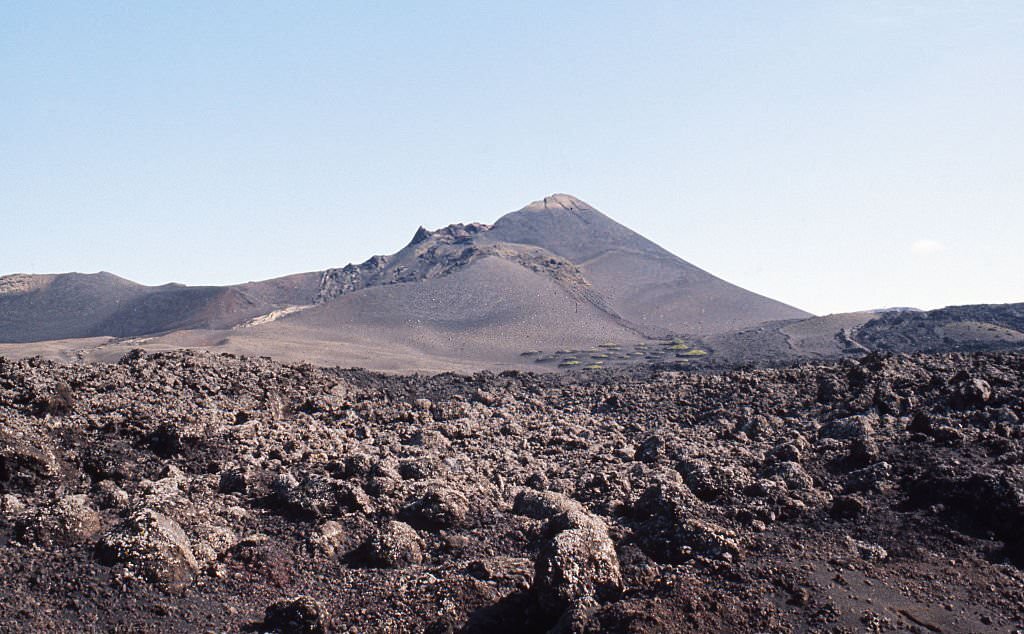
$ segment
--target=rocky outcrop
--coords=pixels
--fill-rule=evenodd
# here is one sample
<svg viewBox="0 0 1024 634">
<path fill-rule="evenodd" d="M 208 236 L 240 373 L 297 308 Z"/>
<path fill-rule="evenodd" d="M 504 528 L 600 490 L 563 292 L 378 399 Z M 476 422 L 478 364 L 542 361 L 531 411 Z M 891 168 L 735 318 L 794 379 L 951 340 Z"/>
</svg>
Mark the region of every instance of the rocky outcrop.
<svg viewBox="0 0 1024 634">
<path fill-rule="evenodd" d="M 888 352 L 933 352 L 955 350 L 967 351 L 978 350 L 993 350 L 1017 348 L 1024 344 L 1024 304 L 1017 304 L 953 306 L 925 312 L 890 312 L 881 314 L 858 328 L 854 336 L 857 341 L 871 349 Z"/>
<path fill-rule="evenodd" d="M 313 300 L 314 304 L 321 304 L 340 296 L 370 287 L 421 281 L 449 275 L 487 257 L 497 257 L 511 261 L 534 272 L 548 276 L 572 290 L 586 301 L 593 301 L 607 310 L 604 300 L 590 289 L 578 266 L 539 247 L 490 241 L 486 235 L 491 226 L 478 223 L 452 225 L 435 231 L 429 231 L 421 227 L 405 249 L 391 256 L 376 255 L 360 265 L 350 264 L 341 268 L 329 269 L 322 274 L 319 292 Z"/>
<path fill-rule="evenodd" d="M 442 276 L 460 268 L 481 257 L 481 250 L 471 248 L 474 237 L 487 231 L 490 227 L 480 223 L 456 224 L 434 231 L 420 227 L 407 247 L 393 256 L 377 255 L 360 264 L 349 264 L 341 268 L 327 269 L 321 276 L 320 288 L 312 303 L 319 304 L 349 293 L 369 287 L 416 281 Z"/>
</svg>

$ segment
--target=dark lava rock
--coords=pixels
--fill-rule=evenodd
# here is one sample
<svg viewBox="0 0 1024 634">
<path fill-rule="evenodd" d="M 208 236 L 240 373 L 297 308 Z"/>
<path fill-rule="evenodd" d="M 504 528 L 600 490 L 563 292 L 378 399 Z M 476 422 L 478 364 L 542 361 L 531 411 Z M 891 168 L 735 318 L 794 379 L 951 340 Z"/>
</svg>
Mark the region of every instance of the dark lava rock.
<svg viewBox="0 0 1024 634">
<path fill-rule="evenodd" d="M 913 414 L 910 422 L 907 426 L 907 430 L 911 433 L 930 435 L 934 427 L 934 423 L 931 417 L 924 411 L 918 411 Z"/>
<path fill-rule="evenodd" d="M 845 440 L 864 439 L 874 433 L 874 425 L 877 424 L 877 417 L 863 416 L 855 416 L 847 418 L 833 421 L 826 424 L 820 429 L 819 434 L 822 438 L 827 438 Z"/>
<path fill-rule="evenodd" d="M 154 453 L 162 457 L 168 457 L 183 454 L 189 454 L 207 446 L 214 433 L 206 422 L 183 420 L 172 422 L 164 422 L 158 425 L 149 435 L 149 443 Z"/>
<path fill-rule="evenodd" d="M 272 485 L 273 499 L 280 509 L 303 518 L 317 518 L 335 516 L 344 510 L 369 510 L 371 506 L 370 498 L 357 484 L 336 480 L 326 475 L 309 473 L 302 474 L 300 479 L 288 473 L 283 473 L 276 477 Z"/>
<path fill-rule="evenodd" d="M 845 492 L 850 493 L 873 491 L 878 492 L 882 490 L 891 477 L 892 465 L 887 462 L 879 462 L 866 467 L 853 471 L 848 474 L 845 487 Z"/>
<path fill-rule="evenodd" d="M 73 412 L 75 405 L 75 397 L 73 391 L 67 383 L 60 382 L 52 390 L 44 394 L 38 396 L 35 401 L 35 414 L 42 415 L 64 416 Z"/>
<path fill-rule="evenodd" d="M 445 486 L 432 486 L 422 496 L 412 501 L 401 510 L 400 518 L 411 525 L 426 529 L 435 529 L 452 528 L 462 525 L 465 521 L 469 512 L 469 504 L 464 494 L 451 487 Z"/>
<path fill-rule="evenodd" d="M 341 475 L 348 478 L 357 477 L 365 477 L 369 475 L 373 465 L 373 461 L 371 457 L 364 453 L 354 453 L 345 457 L 342 463 Z"/>
<path fill-rule="evenodd" d="M 634 459 L 641 462 L 649 463 L 653 463 L 661 458 L 665 457 L 666 447 L 664 439 L 656 435 L 652 435 L 642 441 L 636 451 Z"/>
<path fill-rule="evenodd" d="M 288 584 L 292 578 L 295 571 L 295 565 L 290 553 L 286 552 L 279 543 L 264 535 L 256 534 L 240 539 L 230 550 L 228 558 L 232 564 L 238 563 L 248 571 L 257 574 L 259 578 L 264 579 L 279 587 Z"/>
<path fill-rule="evenodd" d="M 842 383 L 834 377 L 830 376 L 821 376 L 817 378 L 817 393 L 816 398 L 819 403 L 828 404 L 835 402 L 843 393 L 845 389 Z"/>
<path fill-rule="evenodd" d="M 698 509 L 703 505 L 697 496 L 684 483 L 678 474 L 674 471 L 657 474 L 643 490 L 632 506 L 632 513 L 637 517 L 642 518 L 661 517 L 670 519 L 684 517 L 694 509 Z"/>
<path fill-rule="evenodd" d="M 793 442 L 787 442 L 773 447 L 769 454 L 770 458 L 777 461 L 783 461 L 800 463 L 802 456 L 802 452 L 799 446 Z"/>
<path fill-rule="evenodd" d="M 130 505 L 130 495 L 125 491 L 112 480 L 101 480 L 96 486 L 96 499 L 99 505 L 103 508 L 119 510 L 124 510 Z"/>
<path fill-rule="evenodd" d="M 326 610 L 314 598 L 307 596 L 300 596 L 295 598 L 278 602 L 267 608 L 263 626 L 271 631 L 280 634 L 326 634 L 330 625 L 330 619 Z"/>
<path fill-rule="evenodd" d="M 248 492 L 251 477 L 244 469 L 232 468 L 221 472 L 219 481 L 218 490 L 222 493 L 239 493 L 244 494 Z"/>
<path fill-rule="evenodd" d="M 962 408 L 981 407 L 987 403 L 992 399 L 993 393 L 991 386 L 987 381 L 977 378 L 962 377 L 958 375 L 961 379 L 958 383 L 954 385 L 950 399 L 951 404 L 955 407 Z"/>
<path fill-rule="evenodd" d="M 964 476 L 928 473 L 910 486 L 910 502 L 917 506 L 942 505 L 945 517 L 954 525 L 973 533 L 983 533 L 990 532 L 1005 542 L 1007 554 L 1020 565 L 1024 565 L 1024 536 L 1021 531 L 1024 521 L 1024 476 L 1009 471 L 1002 473 L 974 473 Z"/>
<path fill-rule="evenodd" d="M 335 521 L 327 521 L 318 528 L 310 540 L 310 545 L 317 551 L 328 557 L 334 557 L 340 550 L 344 542 L 346 534 L 343 526 L 339 523 Z"/>
<path fill-rule="evenodd" d="M 794 490 L 808 490 L 813 488 L 813 480 L 810 476 L 799 463 L 788 461 L 783 461 L 772 465 L 767 469 L 766 474 L 768 477 L 777 478 L 786 484 L 789 489 Z"/>
<path fill-rule="evenodd" d="M 727 465 L 713 464 L 706 461 L 686 461 L 680 466 L 685 476 L 686 483 L 698 498 L 705 501 L 711 501 L 734 495 L 741 491 L 753 481 L 749 472 L 743 467 L 739 465 Z"/>
<path fill-rule="evenodd" d="M 740 546 L 736 538 L 736 533 L 709 520 L 693 518 L 688 518 L 677 522 L 658 522 L 645 526 L 640 535 L 639 540 L 645 551 L 655 560 L 671 563 L 682 563 L 694 557 L 703 557 L 711 559 L 733 560 L 740 555 Z"/>
<path fill-rule="evenodd" d="M 848 457 L 849 464 L 853 466 L 863 466 L 877 461 L 881 457 L 881 452 L 878 443 L 869 437 L 855 439 L 851 442 Z"/>
<path fill-rule="evenodd" d="M 830 511 L 831 515 L 838 519 L 854 519 L 864 514 L 868 509 L 867 503 L 861 496 L 855 495 L 841 495 L 834 498 Z"/>
<path fill-rule="evenodd" d="M 860 362 L 816 360 L 784 367 L 656 371 L 611 369 L 580 375 L 491 373 L 399 376 L 184 351 L 130 356 L 123 365 L 59 364 L 40 359 L 0 360 L 0 621 L 15 631 L 351 631 L 580 632 L 837 631 L 929 629 L 914 618 L 942 631 L 1011 631 L 1024 627 L 1024 537 L 1024 353 L 875 355 Z M 62 382 L 75 388 L 71 414 L 34 416 L 36 402 Z M 482 404 L 477 389 L 495 396 Z"/>
<path fill-rule="evenodd" d="M 529 489 L 523 489 L 517 495 L 513 504 L 513 513 L 541 520 L 548 519 L 560 514 L 585 514 L 586 512 L 582 504 L 560 493 L 552 491 L 540 491 Z"/>
<path fill-rule="evenodd" d="M 37 544 L 52 544 L 56 543 L 71 544 L 89 541 L 93 537 L 101 530 L 101 518 L 86 495 L 71 495 L 63 498 L 50 508 L 44 509 L 36 509 L 22 517 L 18 523 L 18 536 L 22 542 Z"/>
</svg>

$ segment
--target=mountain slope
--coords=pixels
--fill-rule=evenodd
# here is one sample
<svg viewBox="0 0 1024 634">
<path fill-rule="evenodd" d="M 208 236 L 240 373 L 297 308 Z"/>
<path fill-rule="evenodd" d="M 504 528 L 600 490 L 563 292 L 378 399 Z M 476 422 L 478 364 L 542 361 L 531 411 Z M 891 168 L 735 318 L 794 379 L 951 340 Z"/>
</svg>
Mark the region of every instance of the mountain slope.
<svg viewBox="0 0 1024 634">
<path fill-rule="evenodd" d="M 586 203 L 569 195 L 556 194 L 502 217 L 486 235 L 486 239 L 540 246 L 575 263 L 596 291 L 607 299 L 612 309 L 624 318 L 642 326 L 700 335 L 725 332 L 769 321 L 810 317 L 808 313 L 730 284 L 685 261 L 609 218 Z"/>
<path fill-rule="evenodd" d="M 16 275 L 0 278 L 0 342 L 24 342 L 92 336 L 120 310 L 137 300 L 145 293 L 144 287 L 109 273 L 102 272 L 96 274 Z"/>
<path fill-rule="evenodd" d="M 572 196 L 556 194 L 501 217 L 493 226 L 476 223 L 451 226 L 432 232 L 421 228 L 408 246 L 392 256 L 375 256 L 362 264 L 325 271 L 317 303 L 374 286 L 418 281 L 446 275 L 485 256 L 498 256 L 550 275 L 573 287 L 583 299 L 632 324 L 633 328 L 652 336 L 667 336 L 673 333 L 704 334 L 730 331 L 762 322 L 809 317 L 808 313 L 755 294 L 728 283 L 688 263 Z"/>
<path fill-rule="evenodd" d="M 419 281 L 378 285 L 343 294 L 315 306 L 267 322 L 224 329 L 179 330 L 146 339 L 91 340 L 0 346 L 0 355 L 24 356 L 38 354 L 53 358 L 113 362 L 137 346 L 152 351 L 195 348 L 253 356 L 271 356 L 279 360 L 329 365 L 344 365 L 402 372 L 492 369 L 542 369 L 527 352 L 542 350 L 587 350 L 608 342 L 631 345 L 645 340 L 629 324 L 591 302 L 581 300 L 574 290 L 542 271 L 536 271 L 507 258 L 489 255 L 451 272 Z M 594 362 L 587 357 L 581 358 L 581 366 Z"/>
<path fill-rule="evenodd" d="M 318 283 L 319 274 L 306 274 L 230 287 L 190 287 L 177 284 L 147 287 L 105 272 L 95 274 L 15 275 L 0 278 L 0 343 L 14 343 L 103 336 L 126 337 L 197 328 L 214 329 L 230 327 L 245 320 L 305 298 L 304 303 L 309 303 Z"/>
<path fill-rule="evenodd" d="M 330 347 L 366 348 L 402 358 L 397 366 L 386 362 L 383 369 L 421 369 L 435 365 L 437 359 L 447 359 L 451 364 L 478 367 L 519 365 L 525 362 L 521 355 L 526 351 L 592 347 L 607 341 L 630 342 L 643 340 L 641 336 L 618 318 L 590 302 L 582 301 L 568 287 L 542 272 L 534 271 L 506 258 L 490 255 L 454 272 L 415 283 L 390 284 L 363 289 L 268 324 L 232 332 L 230 345 L 253 350 L 276 342 L 310 349 L 311 355 Z M 360 366 L 383 367 L 373 356 L 353 359 Z"/>
<path fill-rule="evenodd" d="M 716 361 L 726 365 L 745 363 L 768 364 L 813 359 L 833 359 L 843 357 L 859 357 L 870 352 L 900 353 L 973 352 L 1024 349 L 1024 303 L 954 306 L 928 311 L 869 311 L 828 315 L 801 320 L 791 320 L 762 324 L 756 327 L 710 336 L 705 341 L 715 352 Z"/>
</svg>

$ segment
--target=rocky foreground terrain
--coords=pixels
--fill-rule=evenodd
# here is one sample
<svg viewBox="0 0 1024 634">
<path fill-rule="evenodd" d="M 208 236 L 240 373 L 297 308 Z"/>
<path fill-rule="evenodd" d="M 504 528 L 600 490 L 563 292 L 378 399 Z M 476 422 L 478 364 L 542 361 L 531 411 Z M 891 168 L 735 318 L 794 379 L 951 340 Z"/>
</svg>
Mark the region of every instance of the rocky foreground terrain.
<svg viewBox="0 0 1024 634">
<path fill-rule="evenodd" d="M 885 356 L 748 371 L 673 373 L 622 370 L 573 375 L 492 374 L 395 377 L 193 352 L 130 354 L 114 365 L 63 365 L 34 359 L 0 362 L 0 630 L 16 632 L 361 632 L 820 631 L 1012 632 L 1024 630 L 1024 353 Z"/>
</svg>

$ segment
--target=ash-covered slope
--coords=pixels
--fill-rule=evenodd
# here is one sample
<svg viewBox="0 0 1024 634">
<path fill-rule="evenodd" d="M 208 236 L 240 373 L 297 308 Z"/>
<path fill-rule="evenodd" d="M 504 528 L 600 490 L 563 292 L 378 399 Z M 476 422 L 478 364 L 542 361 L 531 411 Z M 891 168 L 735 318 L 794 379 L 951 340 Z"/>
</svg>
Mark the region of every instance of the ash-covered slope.
<svg viewBox="0 0 1024 634">
<path fill-rule="evenodd" d="M 523 364 L 522 353 L 535 350 L 583 350 L 604 344 L 629 344 L 651 337 L 708 332 L 773 319 L 807 315 L 729 285 L 687 263 L 574 198 L 558 194 L 500 218 L 495 224 L 456 224 L 432 232 L 421 227 L 407 246 L 393 255 L 377 255 L 366 261 L 323 272 L 314 307 L 231 335 L 227 349 L 253 353 L 261 347 L 287 344 L 289 356 L 300 350 L 320 360 L 338 354 L 358 364 L 381 369 L 431 369 L 439 359 L 482 367 L 507 367 Z M 367 359 L 359 348 L 379 349 L 385 355 Z M 610 262 L 618 262 L 623 269 L 613 272 Z"/>
<path fill-rule="evenodd" d="M 876 317 L 859 328 L 855 335 L 858 341 L 875 350 L 891 352 L 905 352 L 918 351 L 929 352 L 955 350 L 966 351 L 1009 349 L 1024 346 L 1024 302 L 1014 304 L 954 306 L 926 312 L 917 311 L 887 312 Z"/>
<path fill-rule="evenodd" d="M 746 291 L 723 281 L 677 257 L 642 236 L 622 226 L 584 202 L 567 194 L 556 194 L 501 217 L 493 226 L 477 223 L 453 225 L 433 232 L 420 228 L 409 245 L 392 256 L 375 256 L 362 264 L 325 271 L 316 300 L 318 304 L 372 287 L 416 282 L 443 277 L 491 257 L 506 260 L 552 280 L 582 302 L 589 303 L 634 331 L 657 336 L 673 333 L 702 334 L 721 332 L 768 321 L 809 317 L 807 313 Z M 490 285 L 500 293 L 500 286 Z"/>
<path fill-rule="evenodd" d="M 185 329 L 213 329 L 228 328 L 245 320 L 300 301 L 307 304 L 317 288 L 319 274 L 300 274 L 278 279 L 227 287 L 205 286 L 195 288 L 174 283 L 150 288 L 105 272 L 95 274 L 15 275 L 0 277 L 0 343 L 20 343 L 91 337 L 125 337 L 147 335 Z"/>
<path fill-rule="evenodd" d="M 556 194 L 500 218 L 486 235 L 487 239 L 540 246 L 575 263 L 586 278 L 620 316 L 642 326 L 661 328 L 680 333 L 703 335 L 729 331 L 769 321 L 810 317 L 808 313 L 730 284 L 685 261 L 611 219 L 581 200 L 565 194 Z"/>
<path fill-rule="evenodd" d="M 252 353 L 264 347 L 284 346 L 303 351 L 307 359 L 327 364 L 331 357 L 344 357 L 347 363 L 372 368 L 409 371 L 429 369 L 506 368 L 533 363 L 521 355 L 528 351 L 591 347 L 606 342 L 638 342 L 644 339 L 629 324 L 585 297 L 588 290 L 544 272 L 537 272 L 513 258 L 487 255 L 441 275 L 416 282 L 386 284 L 342 294 L 315 307 L 264 325 L 231 333 L 229 349 Z"/>
<path fill-rule="evenodd" d="M 582 200 L 566 194 L 554 194 L 501 217 L 493 226 L 488 234 L 491 239 L 517 243 L 539 245 L 576 263 L 586 262 L 608 251 L 617 250 L 644 254 L 650 257 L 673 258 L 672 254 L 640 235 L 614 221 Z"/>
<path fill-rule="evenodd" d="M 143 287 L 109 273 L 102 272 L 92 275 L 73 273 L 54 275 L 13 275 L 0 277 L 0 341 L 14 343 L 91 336 L 114 316 L 120 308 L 137 300 L 143 295 Z"/>
</svg>

